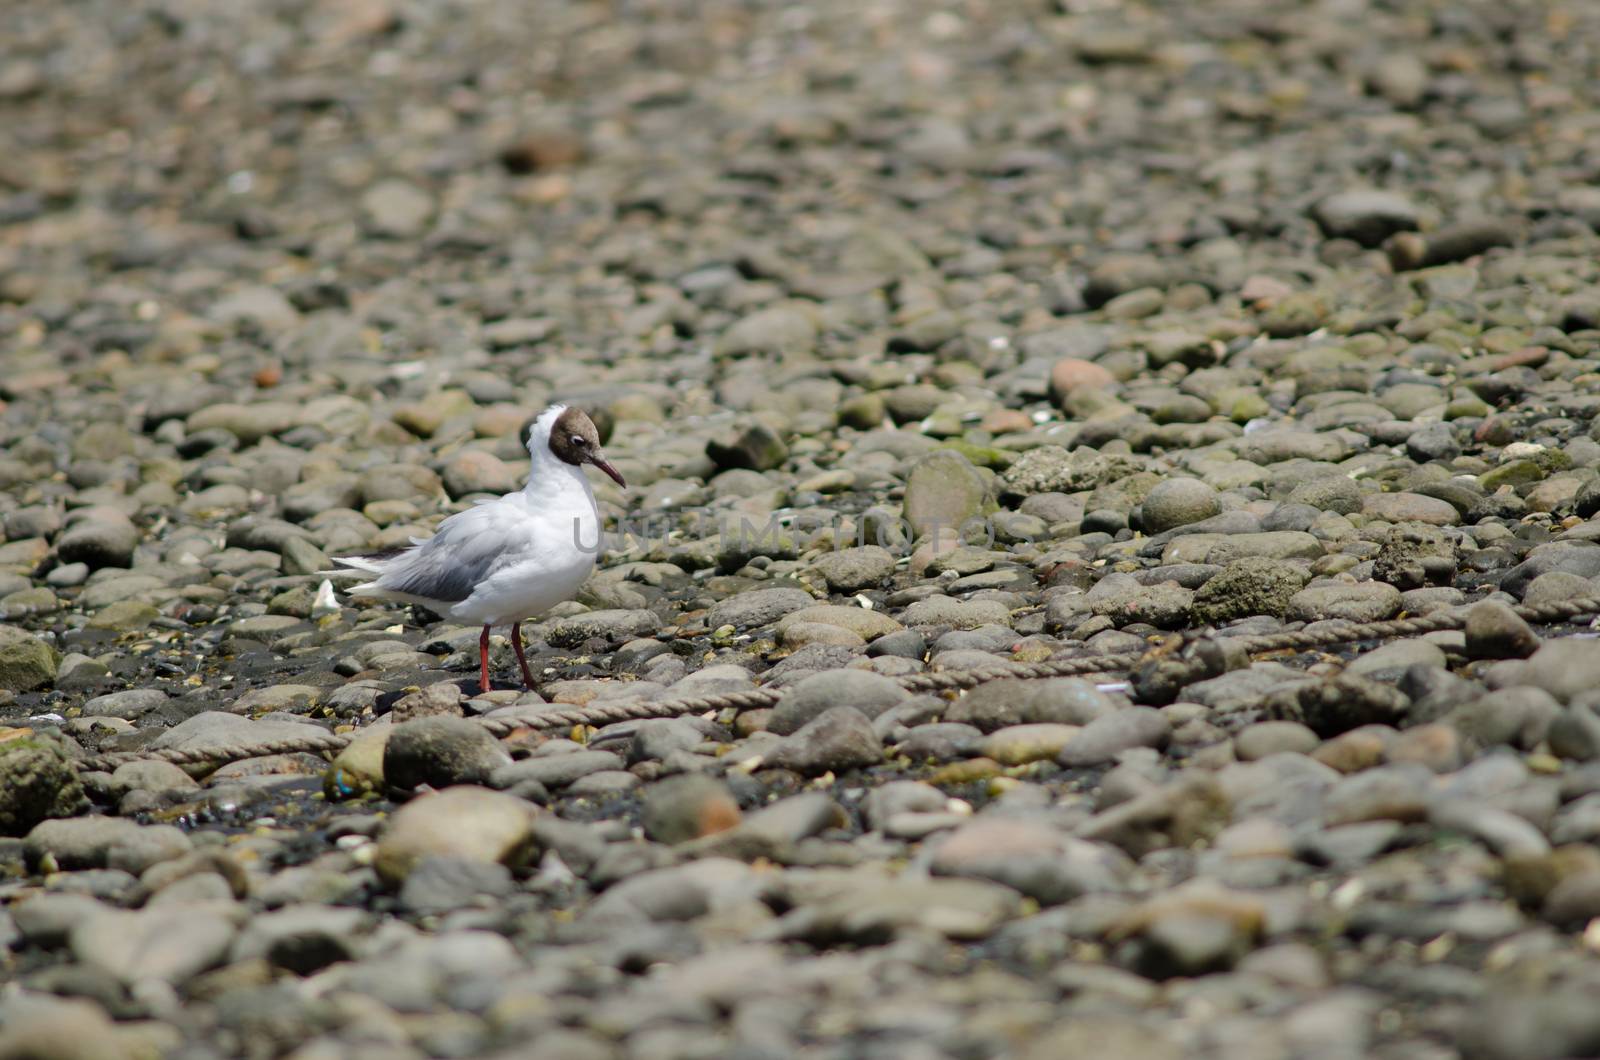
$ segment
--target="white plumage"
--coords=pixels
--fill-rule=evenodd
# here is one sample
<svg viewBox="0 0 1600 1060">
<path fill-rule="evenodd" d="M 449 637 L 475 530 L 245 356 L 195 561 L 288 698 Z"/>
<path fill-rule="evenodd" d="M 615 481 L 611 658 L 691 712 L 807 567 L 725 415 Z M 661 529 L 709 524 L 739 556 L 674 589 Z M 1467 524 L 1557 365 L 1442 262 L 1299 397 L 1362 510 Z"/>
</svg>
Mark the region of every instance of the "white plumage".
<svg viewBox="0 0 1600 1060">
<path fill-rule="evenodd" d="M 536 420 L 529 434 L 530 478 L 523 490 L 485 501 L 446 519 L 431 538 L 414 540 L 413 546 L 396 553 L 337 558 L 335 563 L 378 576 L 348 589 L 350 595 L 420 604 L 455 621 L 485 627 L 480 642 L 484 689 L 488 691 L 487 642 L 490 626 L 512 624 L 513 640 L 526 684 L 533 685 L 521 645 L 520 622 L 574 596 L 593 570 L 600 550 L 600 519 L 594 495 L 582 466 L 590 462 L 622 484 L 622 478 L 605 459 L 592 423 L 583 412 L 560 404 L 548 407 Z"/>
</svg>

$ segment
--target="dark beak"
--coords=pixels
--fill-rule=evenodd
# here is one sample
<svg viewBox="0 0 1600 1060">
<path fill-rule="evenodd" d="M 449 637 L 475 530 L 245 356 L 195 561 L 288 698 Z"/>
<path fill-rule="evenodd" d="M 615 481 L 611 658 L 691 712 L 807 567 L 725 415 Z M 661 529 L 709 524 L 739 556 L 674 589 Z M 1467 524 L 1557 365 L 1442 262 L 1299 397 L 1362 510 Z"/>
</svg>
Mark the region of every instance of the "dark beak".
<svg viewBox="0 0 1600 1060">
<path fill-rule="evenodd" d="M 626 488 L 626 483 L 623 477 L 611 463 L 605 459 L 603 454 L 597 452 L 589 459 L 591 463 L 617 483 L 619 487 Z"/>
</svg>

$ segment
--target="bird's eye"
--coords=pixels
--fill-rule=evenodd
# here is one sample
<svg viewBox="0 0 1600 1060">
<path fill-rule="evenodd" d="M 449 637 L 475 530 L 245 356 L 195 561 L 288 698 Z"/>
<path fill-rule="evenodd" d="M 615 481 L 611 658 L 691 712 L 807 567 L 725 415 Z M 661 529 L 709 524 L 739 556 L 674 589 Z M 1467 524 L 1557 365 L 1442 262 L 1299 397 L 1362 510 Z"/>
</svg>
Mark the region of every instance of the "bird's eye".
<svg viewBox="0 0 1600 1060">
<path fill-rule="evenodd" d="M 587 446 L 587 440 L 581 436 L 573 435 L 570 439 L 570 443 L 575 447 L 582 448 Z"/>
</svg>

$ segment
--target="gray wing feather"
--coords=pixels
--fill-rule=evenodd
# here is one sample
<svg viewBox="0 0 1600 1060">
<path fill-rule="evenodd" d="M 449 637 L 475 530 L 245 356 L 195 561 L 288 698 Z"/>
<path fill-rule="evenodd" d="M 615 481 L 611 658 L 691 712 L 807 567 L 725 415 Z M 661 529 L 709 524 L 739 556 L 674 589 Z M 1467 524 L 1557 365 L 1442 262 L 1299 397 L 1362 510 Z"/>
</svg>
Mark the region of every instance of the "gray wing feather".
<svg viewBox="0 0 1600 1060">
<path fill-rule="evenodd" d="M 497 569 L 504 557 L 504 541 L 493 533 L 476 534 L 464 523 L 441 526 L 440 532 L 392 563 L 374 585 L 382 589 L 443 602 L 457 603 L 466 599 Z"/>
</svg>

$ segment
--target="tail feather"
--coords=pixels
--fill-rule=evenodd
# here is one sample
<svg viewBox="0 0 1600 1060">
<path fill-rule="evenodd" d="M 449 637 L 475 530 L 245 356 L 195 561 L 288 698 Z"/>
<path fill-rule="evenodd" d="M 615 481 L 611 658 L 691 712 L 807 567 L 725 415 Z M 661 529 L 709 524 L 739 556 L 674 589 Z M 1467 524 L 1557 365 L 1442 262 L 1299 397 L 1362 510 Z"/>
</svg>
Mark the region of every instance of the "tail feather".
<svg viewBox="0 0 1600 1060">
<path fill-rule="evenodd" d="M 321 575 L 349 577 L 353 571 L 381 575 L 387 567 L 389 562 L 403 553 L 408 549 L 396 548 L 367 554 L 341 557 L 333 557 L 333 562 L 343 569 L 317 572 Z"/>
</svg>

